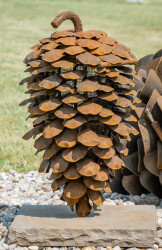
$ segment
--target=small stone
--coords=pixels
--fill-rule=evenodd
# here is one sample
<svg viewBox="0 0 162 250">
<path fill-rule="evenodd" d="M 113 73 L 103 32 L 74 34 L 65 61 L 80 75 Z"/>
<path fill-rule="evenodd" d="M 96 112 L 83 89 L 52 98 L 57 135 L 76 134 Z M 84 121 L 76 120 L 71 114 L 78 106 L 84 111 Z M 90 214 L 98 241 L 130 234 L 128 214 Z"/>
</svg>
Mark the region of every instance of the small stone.
<svg viewBox="0 0 162 250">
<path fill-rule="evenodd" d="M 154 244 L 153 248 L 154 250 L 158 250 L 158 245 L 156 244 Z"/>
<path fill-rule="evenodd" d="M 17 172 L 15 170 L 11 169 L 9 172 L 9 174 L 13 175 Z"/>
<path fill-rule="evenodd" d="M 114 249 L 110 246 L 107 246 L 106 248 L 107 250 L 111 250 Z"/>
<path fill-rule="evenodd" d="M 141 197 L 142 198 L 146 198 L 148 196 L 146 194 L 142 194 Z"/>
<path fill-rule="evenodd" d="M 54 194 L 54 198 L 57 200 L 60 200 L 60 198 L 57 193 L 55 196 Z"/>
<path fill-rule="evenodd" d="M 157 230 L 157 236 L 158 238 L 162 238 L 162 229 L 158 229 L 160 230 Z"/>
<path fill-rule="evenodd" d="M 13 198 L 17 199 L 19 196 L 20 195 L 16 193 L 12 195 L 12 199 Z"/>
<path fill-rule="evenodd" d="M 158 222 L 157 224 L 158 228 L 162 228 L 162 218 L 160 218 L 159 217 Z"/>
<path fill-rule="evenodd" d="M 4 237 L 7 237 L 8 233 L 6 232 L 4 232 Z"/>
<path fill-rule="evenodd" d="M 139 249 L 134 247 L 133 248 L 129 248 L 126 250 L 137 250 Z"/>
<path fill-rule="evenodd" d="M 118 205 L 119 201 L 117 199 L 115 200 L 114 201 L 115 205 Z"/>
<path fill-rule="evenodd" d="M 160 208 L 162 208 L 162 199 L 159 205 Z"/>
<path fill-rule="evenodd" d="M 112 200 L 105 200 L 103 203 L 103 205 L 116 205 L 114 201 Z"/>
<path fill-rule="evenodd" d="M 79 248 L 75 247 L 68 247 L 67 250 L 81 250 Z"/>
<path fill-rule="evenodd" d="M 6 249 L 8 249 L 8 245 L 4 243 L 3 244 L 4 249 L 8 250 Z"/>
<path fill-rule="evenodd" d="M 105 250 L 107 249 L 102 247 L 98 247 L 94 250 Z"/>
<path fill-rule="evenodd" d="M 136 205 L 134 203 L 130 201 L 126 201 L 125 203 L 124 201 L 124 205 L 130 205 L 128 206 Z"/>
<path fill-rule="evenodd" d="M 1 212 L 6 210 L 8 208 L 5 206 L 1 208 L 0 209 L 0 215 L 1 217 Z"/>
<path fill-rule="evenodd" d="M 141 199 L 141 197 L 137 195 L 133 196 L 133 197 L 131 201 L 135 201 L 136 204 L 140 204 L 139 203 Z"/>
<path fill-rule="evenodd" d="M 119 194 L 115 192 L 111 195 L 111 199 L 116 199 L 117 198 Z"/>
<path fill-rule="evenodd" d="M 92 246 L 93 247 L 85 247 L 81 249 L 83 250 L 94 250 L 96 248 Z"/>
<path fill-rule="evenodd" d="M 155 238 L 155 244 L 160 245 L 161 241 L 160 238 Z"/>
<path fill-rule="evenodd" d="M 12 250 L 16 248 L 16 246 L 17 245 L 13 244 L 9 246 L 9 250 Z"/>
<path fill-rule="evenodd" d="M 118 246 L 117 246 L 112 249 L 114 250 L 120 250 L 122 249 Z"/>
<path fill-rule="evenodd" d="M 29 246 L 28 249 L 31 250 L 38 250 L 40 248 L 37 246 Z"/>
<path fill-rule="evenodd" d="M 124 203 L 122 199 L 121 198 L 118 202 L 118 205 L 123 205 Z"/>
<path fill-rule="evenodd" d="M 162 218 L 162 209 L 158 209 L 157 212 L 157 216 L 158 218 Z"/>
<path fill-rule="evenodd" d="M 24 247 L 17 247 L 13 250 L 28 250 L 30 248 Z"/>
</svg>

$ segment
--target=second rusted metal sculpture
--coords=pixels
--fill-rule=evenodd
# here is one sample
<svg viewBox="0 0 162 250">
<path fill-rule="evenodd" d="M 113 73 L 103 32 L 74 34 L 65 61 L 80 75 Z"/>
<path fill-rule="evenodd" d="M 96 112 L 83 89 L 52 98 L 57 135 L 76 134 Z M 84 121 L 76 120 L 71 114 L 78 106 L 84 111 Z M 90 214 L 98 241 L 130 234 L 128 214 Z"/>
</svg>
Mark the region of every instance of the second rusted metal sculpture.
<svg viewBox="0 0 162 250">
<path fill-rule="evenodd" d="M 67 30 L 55 32 L 48 38 L 42 39 L 39 43 L 32 47 L 34 51 L 27 55 L 24 62 L 28 67 L 26 72 L 30 72 L 31 76 L 22 80 L 20 85 L 26 83 L 29 90 L 25 94 L 30 94 L 30 98 L 22 102 L 21 106 L 29 104 L 28 110 L 30 114 L 28 118 L 36 118 L 33 122 L 33 128 L 22 137 L 26 140 L 41 135 L 35 141 L 34 146 L 38 152 L 45 150 L 39 172 L 47 172 L 51 169 L 52 190 L 57 190 L 63 186 L 63 192 L 62 199 L 73 209 L 74 205 L 79 216 L 85 216 L 90 213 L 92 205 L 94 209 L 104 201 L 100 190 L 109 191 L 110 173 L 112 169 L 119 169 L 125 165 L 119 154 L 127 155 L 128 151 L 126 146 L 127 140 L 130 140 L 130 134 L 138 135 L 137 126 L 137 118 L 129 112 L 135 108 L 135 103 L 141 102 L 136 96 L 136 91 L 132 89 L 134 71 L 130 68 L 122 65 L 133 64 L 137 61 L 128 48 L 107 35 L 105 32 L 96 30 L 82 31 L 82 25 L 80 19 L 72 12 L 63 12 L 52 21 L 52 26 L 56 28 L 66 19 L 70 19 L 74 24 L 75 30 Z"/>
<path fill-rule="evenodd" d="M 125 169 L 113 172 L 113 176 L 117 179 L 114 179 L 110 185 L 113 191 L 124 192 L 123 188 L 128 192 L 133 195 L 137 194 L 146 193 L 150 192 L 162 198 L 162 50 L 160 50 L 154 55 L 148 55 L 141 59 L 137 62 L 136 67 L 137 74 L 134 81 L 135 83 L 135 87 L 138 92 L 138 96 L 142 101 L 142 103 L 136 105 L 135 112 L 139 119 L 138 125 L 140 130 L 140 134 L 139 138 L 133 138 L 132 142 L 127 146 L 130 148 L 130 152 L 128 156 L 123 159 L 125 163 Z"/>
</svg>

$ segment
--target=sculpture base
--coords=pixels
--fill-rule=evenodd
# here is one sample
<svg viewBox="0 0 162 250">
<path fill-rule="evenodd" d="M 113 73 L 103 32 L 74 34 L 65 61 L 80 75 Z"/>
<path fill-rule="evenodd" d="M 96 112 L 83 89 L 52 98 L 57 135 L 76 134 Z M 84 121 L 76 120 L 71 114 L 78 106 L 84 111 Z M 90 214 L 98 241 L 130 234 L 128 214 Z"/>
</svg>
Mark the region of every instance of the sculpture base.
<svg viewBox="0 0 162 250">
<path fill-rule="evenodd" d="M 36 245 L 40 247 L 55 246 L 76 246 L 81 247 L 88 246 L 103 247 L 119 245 L 121 247 L 140 247 L 144 248 L 153 246 L 156 229 L 156 210 L 154 206 L 103 206 L 99 207 L 97 211 L 93 211 L 88 217 L 79 217 L 74 213 L 72 213 L 69 207 L 65 206 L 27 205 L 23 205 L 18 214 L 10 227 L 8 241 L 9 244 L 15 244 L 21 246 L 25 246 Z"/>
</svg>

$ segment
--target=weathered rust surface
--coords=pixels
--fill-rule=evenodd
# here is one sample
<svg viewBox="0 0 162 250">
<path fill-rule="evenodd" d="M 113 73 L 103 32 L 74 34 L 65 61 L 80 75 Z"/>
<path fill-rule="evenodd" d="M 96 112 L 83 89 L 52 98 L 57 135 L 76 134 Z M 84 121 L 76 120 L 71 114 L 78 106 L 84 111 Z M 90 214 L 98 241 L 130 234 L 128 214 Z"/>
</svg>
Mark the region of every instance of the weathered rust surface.
<svg viewBox="0 0 162 250">
<path fill-rule="evenodd" d="M 162 90 L 161 81 L 159 77 L 157 75 L 154 70 L 150 69 L 150 70 L 147 77 L 145 84 L 142 90 L 141 91 L 140 97 L 141 99 L 143 98 L 147 98 L 149 99 L 154 89 L 155 89 L 160 93 L 158 94 L 162 94 Z"/>
<path fill-rule="evenodd" d="M 99 181 L 95 180 L 91 177 L 83 177 L 84 184 L 88 187 L 86 188 L 88 188 L 95 191 L 98 191 L 104 188 L 106 184 L 106 182 L 104 181 Z"/>
<path fill-rule="evenodd" d="M 122 184 L 125 189 L 128 192 L 133 195 L 141 195 L 144 191 L 144 189 L 141 184 L 138 177 L 135 175 L 132 174 L 127 176 L 125 175 L 122 180 Z"/>
<path fill-rule="evenodd" d="M 110 37 L 103 31 L 95 30 L 83 31 L 81 21 L 77 15 L 72 12 L 63 12 L 54 19 L 51 24 L 56 29 L 62 22 L 70 18 L 74 25 L 74 30 L 64 30 L 54 32 L 51 36 L 40 40 L 40 42 L 32 47 L 33 51 L 26 56 L 24 62 L 28 67 L 26 71 L 32 76 L 21 80 L 20 85 L 26 84 L 28 89 L 25 93 L 31 97 L 21 102 L 21 106 L 28 104 L 29 118 L 34 118 L 33 128 L 22 137 L 27 140 L 34 136 L 35 142 L 34 146 L 37 150 L 37 153 L 44 150 L 43 159 L 38 172 L 51 172 L 52 189 L 55 191 L 64 186 L 63 191 L 62 200 L 66 201 L 73 211 L 75 206 L 76 212 L 79 216 L 84 216 L 91 212 L 91 206 L 96 210 L 96 206 L 101 204 L 104 201 L 99 189 L 103 189 L 107 192 L 112 192 L 110 184 L 112 174 L 121 181 L 122 177 L 122 171 L 125 167 L 125 163 L 121 158 L 121 154 L 127 155 L 128 153 L 126 142 L 138 134 L 137 127 L 137 118 L 135 113 L 130 113 L 134 111 L 135 103 L 141 101 L 136 96 L 137 94 L 136 89 L 132 89 L 135 84 L 133 78 L 135 71 L 127 65 L 133 64 L 137 61 L 129 48 Z M 38 134 L 39 138 L 35 138 Z"/>
<path fill-rule="evenodd" d="M 137 147 L 134 147 L 134 152 L 126 157 L 123 157 L 126 168 L 130 171 L 126 171 L 126 169 L 122 170 L 122 184 L 126 191 L 132 194 L 140 194 L 142 190 L 142 192 L 150 192 L 162 198 L 162 129 L 162 106 L 161 102 L 162 94 L 162 81 L 161 77 L 162 67 L 162 58 L 161 49 L 154 55 L 149 55 L 144 57 L 138 61 L 135 68 L 137 72 L 137 74 L 134 81 L 135 85 L 134 89 L 138 92 L 138 97 L 139 95 L 143 102 L 144 103 L 136 104 L 135 112 L 139 120 L 138 123 L 140 131 L 139 139 L 133 138 L 134 142 L 133 146 L 137 143 Z M 113 191 L 123 192 L 122 186 L 117 182 L 111 186 Z M 117 179 L 117 175 L 115 173 L 111 173 L 112 176 Z M 121 181 L 119 178 L 118 181 Z"/>
<path fill-rule="evenodd" d="M 96 175 L 99 171 L 100 169 L 100 165 L 94 162 L 92 158 L 88 157 L 84 159 L 83 159 L 80 161 L 76 163 L 76 168 L 79 173 L 84 176 L 92 176 Z"/>
<path fill-rule="evenodd" d="M 157 138 L 156 134 L 152 128 L 150 124 L 143 119 L 140 119 L 139 122 L 139 127 L 141 134 L 144 146 L 145 155 L 146 154 L 150 152 L 156 148 Z"/>
<path fill-rule="evenodd" d="M 89 52 L 85 52 L 82 54 L 80 54 L 76 56 L 76 59 L 81 63 L 87 65 L 95 66 L 99 64 L 100 63 L 100 59 L 97 57 L 93 55 Z"/>
</svg>

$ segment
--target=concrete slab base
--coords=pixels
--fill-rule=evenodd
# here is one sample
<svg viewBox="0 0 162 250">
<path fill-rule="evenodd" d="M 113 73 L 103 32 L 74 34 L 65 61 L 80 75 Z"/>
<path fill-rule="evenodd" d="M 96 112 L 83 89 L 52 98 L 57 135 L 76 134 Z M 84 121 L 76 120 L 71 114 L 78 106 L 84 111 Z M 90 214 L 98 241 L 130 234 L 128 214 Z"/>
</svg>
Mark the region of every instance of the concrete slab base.
<svg viewBox="0 0 162 250">
<path fill-rule="evenodd" d="M 121 247 L 152 247 L 154 243 L 154 239 L 156 231 L 156 210 L 154 206 L 147 206 L 143 205 L 139 206 L 100 206 L 97 211 L 93 211 L 88 217 L 79 217 L 74 213 L 71 212 L 70 208 L 66 206 L 24 205 L 20 210 L 19 214 L 18 214 L 10 227 L 8 241 L 9 244 L 16 244 L 20 246 L 25 246 L 36 245 L 40 247 L 55 246 L 76 246 L 81 247 L 88 246 L 103 247 L 119 245 Z"/>
</svg>

